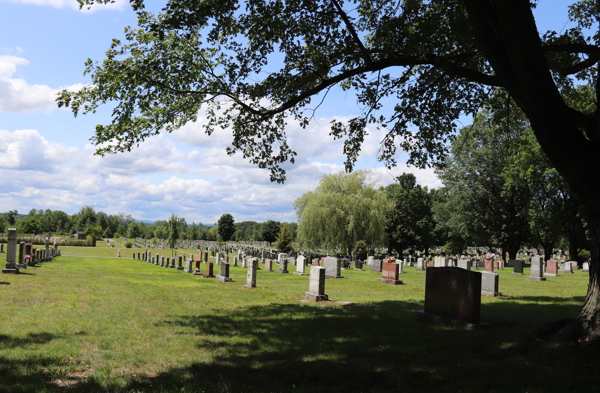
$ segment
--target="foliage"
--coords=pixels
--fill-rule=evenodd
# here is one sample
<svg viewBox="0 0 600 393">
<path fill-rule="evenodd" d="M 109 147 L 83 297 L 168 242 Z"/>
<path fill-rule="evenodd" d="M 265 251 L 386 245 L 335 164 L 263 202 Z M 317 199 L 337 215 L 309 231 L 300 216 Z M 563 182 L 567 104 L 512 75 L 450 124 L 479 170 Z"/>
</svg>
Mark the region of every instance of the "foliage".
<svg viewBox="0 0 600 393">
<path fill-rule="evenodd" d="M 384 238 L 384 226 L 385 218 L 390 206 L 384 191 L 377 189 L 375 182 L 370 182 L 371 172 L 364 170 L 360 170 L 350 174 L 341 173 L 323 176 L 318 187 L 313 191 L 308 192 L 297 198 L 294 203 L 299 227 L 298 231 L 297 240 L 302 247 L 310 249 L 326 248 L 327 249 L 340 248 L 350 253 L 357 240 L 364 240 L 370 245 L 382 245 Z"/>
<path fill-rule="evenodd" d="M 125 248 L 132 248 L 132 244 L 131 242 L 127 242 L 124 244 Z"/>
<path fill-rule="evenodd" d="M 278 221 L 269 220 L 263 224 L 262 229 L 262 240 L 272 244 L 277 238 L 281 229 L 281 225 Z"/>
<path fill-rule="evenodd" d="M 444 246 L 444 253 L 447 255 L 460 255 L 464 254 L 465 250 L 466 250 L 468 245 L 461 239 L 452 239 L 447 242 Z"/>
<path fill-rule="evenodd" d="M 218 221 L 218 232 L 220 236 L 222 241 L 226 242 L 230 240 L 235 232 L 235 228 L 234 219 L 232 215 L 228 213 L 221 215 Z"/>
<path fill-rule="evenodd" d="M 476 116 L 474 124 L 461 129 L 460 133 L 452 143 L 452 151 L 443 168 L 437 172 L 445 187 L 443 203 L 435 204 L 434 209 L 438 226 L 448 234 L 451 239 L 462 239 L 473 245 L 501 247 L 507 249 L 512 259 L 516 258 L 516 254 L 522 243 L 529 238 L 529 204 L 531 192 L 526 180 L 513 170 L 511 163 L 511 157 L 518 155 L 521 149 L 520 138 L 529 126 L 528 121 L 514 111 L 508 113 L 491 100 L 487 110 Z"/>
<path fill-rule="evenodd" d="M 416 184 L 416 176 L 410 173 L 404 173 L 396 178 L 396 182 L 386 187 L 386 193 L 388 198 L 394 206 L 386 216 L 385 229 L 388 244 L 388 248 L 402 254 L 405 249 L 412 247 L 419 249 L 428 249 L 432 244 L 434 236 L 435 223 L 432 210 L 433 199 L 427 188 Z"/>
<path fill-rule="evenodd" d="M 131 221 L 128 226 L 127 229 L 127 237 L 133 239 L 141 237 L 142 233 L 142 230 L 139 224 L 135 221 Z"/>
<path fill-rule="evenodd" d="M 177 240 L 179 239 L 179 233 L 178 220 L 176 215 L 172 213 L 171 217 L 168 222 L 168 243 L 170 248 L 173 249 L 176 247 Z"/>
<path fill-rule="evenodd" d="M 293 239 L 291 231 L 288 224 L 284 223 L 281 228 L 280 232 L 276 240 L 275 247 L 282 252 L 287 253 L 291 252 L 293 248 L 292 247 Z"/>
<path fill-rule="evenodd" d="M 361 240 L 360 240 L 355 243 L 353 251 L 353 254 L 357 256 L 359 260 L 365 260 L 367 257 L 368 251 L 368 247 L 365 241 Z"/>
</svg>

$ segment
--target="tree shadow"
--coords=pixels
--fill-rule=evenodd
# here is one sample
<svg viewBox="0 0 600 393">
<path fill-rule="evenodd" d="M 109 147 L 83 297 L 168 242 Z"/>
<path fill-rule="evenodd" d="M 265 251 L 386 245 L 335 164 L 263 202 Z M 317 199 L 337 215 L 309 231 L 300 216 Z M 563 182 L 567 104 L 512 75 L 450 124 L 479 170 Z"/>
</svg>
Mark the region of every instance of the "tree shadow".
<svg viewBox="0 0 600 393">
<path fill-rule="evenodd" d="M 8 356 L 0 355 L 0 392 L 29 392 L 52 391 L 56 386 L 50 383 L 48 376 L 44 371 L 49 367 L 60 362 L 60 359 L 38 356 L 32 356 L 25 359 L 15 359 Z M 50 333 L 42 332 L 40 333 L 31 333 L 24 337 L 18 337 L 2 334 L 0 336 L 0 351 L 9 350 L 17 348 L 32 349 L 39 345 L 43 345 L 48 343 L 59 336 Z"/>
<path fill-rule="evenodd" d="M 535 327 L 554 320 L 578 314 L 579 306 L 558 301 L 533 304 L 500 301 L 482 304 L 482 320 L 492 325 L 487 329 L 473 332 L 436 325 L 422 324 L 416 321 L 415 310 L 422 309 L 422 302 L 385 301 L 354 305 L 316 307 L 311 304 L 275 304 L 241 307 L 234 310 L 216 310 L 210 315 L 173 315 L 157 322 L 154 328 L 185 336 L 191 346 L 200 349 L 207 357 L 182 367 L 174 367 L 152 376 L 140 375 L 118 379 L 93 376 L 68 386 L 58 387 L 51 382 L 51 378 L 40 370 L 64 359 L 38 359 L 15 361 L 0 357 L 0 391 L 15 392 L 59 391 L 74 392 L 284 392 L 428 392 L 520 392 L 525 391 L 562 392 L 566 390 L 592 393 L 597 387 L 600 353 L 597 349 L 528 341 L 527 336 Z M 51 340 L 54 335 L 29 335 L 25 340 L 7 336 L 0 336 L 0 349 L 13 346 L 42 344 Z M 577 375 L 577 378 L 564 378 L 564 375 Z"/>
<path fill-rule="evenodd" d="M 8 282 L 0 282 L 0 285 L 10 285 L 10 283 Z"/>
<path fill-rule="evenodd" d="M 293 391 L 362 392 L 433 391 L 437 392 L 478 391 L 512 392 L 517 391 L 562 391 L 568 387 L 576 391 L 593 391 L 598 372 L 592 366 L 600 361 L 598 351 L 581 351 L 568 345 L 526 341 L 531 328 L 528 318 L 550 321 L 558 314 L 576 314 L 579 307 L 571 305 L 495 302 L 482 305 L 482 318 L 491 324 L 490 329 L 473 332 L 416 322 L 414 310 L 422 308 L 419 302 L 384 301 L 370 304 L 339 307 L 314 307 L 305 305 L 275 304 L 243 308 L 227 313 L 198 316 L 183 315 L 170 317 L 158 324 L 180 334 L 189 336 L 190 344 L 212 355 L 211 360 L 165 371 L 154 377 L 138 376 L 131 379 L 123 391 L 163 392 L 168 391 L 239 391 L 266 392 Z M 120 390 L 115 386 L 107 386 L 93 378 L 69 390 L 78 391 Z M 577 382 L 557 382 L 560 376 L 573 372 L 578 374 Z M 582 363 L 588 362 L 588 374 L 582 373 Z"/>
</svg>

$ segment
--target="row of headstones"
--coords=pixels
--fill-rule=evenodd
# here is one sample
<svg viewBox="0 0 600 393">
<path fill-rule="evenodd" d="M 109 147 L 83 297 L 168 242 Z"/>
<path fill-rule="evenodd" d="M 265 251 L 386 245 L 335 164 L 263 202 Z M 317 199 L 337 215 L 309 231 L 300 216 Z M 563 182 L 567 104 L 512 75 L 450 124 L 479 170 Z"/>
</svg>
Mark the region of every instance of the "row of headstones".
<svg viewBox="0 0 600 393">
<path fill-rule="evenodd" d="M 49 245 L 48 238 L 46 238 L 45 249 L 37 249 L 30 243 L 21 242 L 19 245 L 19 251 L 17 256 L 17 233 L 16 228 L 8 228 L 6 260 L 5 268 L 1 272 L 9 274 L 19 273 L 21 269 L 25 269 L 28 267 L 32 267 L 39 263 L 44 262 L 52 261 L 55 256 L 60 256 L 60 250 L 56 244 L 51 249 Z"/>
<path fill-rule="evenodd" d="M 232 282 L 229 272 L 229 255 L 225 255 L 225 260 L 220 263 L 221 256 L 218 252 L 216 256 L 217 260 L 220 264 L 220 274 L 215 277 L 213 273 L 214 265 L 209 259 L 207 250 L 201 254 L 196 254 L 196 263 L 195 270 L 192 271 L 193 259 L 189 258 L 187 262 L 187 269 L 183 269 L 182 264 L 182 256 L 178 256 L 178 266 L 175 265 L 175 258 L 164 257 L 159 255 L 153 256 L 150 250 L 143 253 L 137 253 L 137 259 L 158 265 L 159 261 L 162 267 L 176 268 L 195 275 L 201 275 L 205 278 L 214 278 L 218 281 L 223 282 Z M 327 267 L 312 266 L 309 281 L 309 288 L 305 295 L 308 299 L 316 301 L 326 300 L 329 298 L 324 293 L 324 282 L 328 272 Z M 245 256 L 242 260 L 242 267 L 248 267 L 246 288 L 256 288 L 256 272 L 260 269 L 259 264 L 259 259 L 254 257 L 246 258 Z M 335 274 L 328 278 L 341 278 L 340 273 L 340 261 L 336 258 L 331 258 L 325 260 L 325 265 L 330 267 L 329 273 Z M 296 261 L 297 270 L 296 274 L 300 274 L 305 275 L 304 270 L 306 258 L 303 256 L 299 256 Z M 288 273 L 287 268 L 288 261 L 284 259 L 281 263 L 279 273 Z M 265 271 L 272 271 L 272 265 L 274 261 L 265 258 Z M 203 273 L 201 270 L 202 264 L 207 264 Z M 136 259 L 136 253 L 133 253 L 133 259 Z M 237 255 L 234 262 L 237 264 Z"/>
</svg>

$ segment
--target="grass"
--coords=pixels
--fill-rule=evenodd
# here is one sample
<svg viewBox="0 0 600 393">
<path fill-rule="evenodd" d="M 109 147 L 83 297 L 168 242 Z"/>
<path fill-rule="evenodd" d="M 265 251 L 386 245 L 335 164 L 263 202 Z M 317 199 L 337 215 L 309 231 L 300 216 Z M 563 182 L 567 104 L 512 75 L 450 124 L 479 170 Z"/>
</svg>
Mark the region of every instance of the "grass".
<svg viewBox="0 0 600 393">
<path fill-rule="evenodd" d="M 231 267 L 232 283 L 224 283 L 134 260 L 128 258 L 62 257 L 21 274 L 0 276 L 0 392 L 282 392 L 286 391 L 369 392 L 391 391 L 440 392 L 595 392 L 600 390 L 597 366 L 600 357 L 597 345 L 583 347 L 527 340 L 533 330 L 546 323 L 575 316 L 583 303 L 587 287 L 587 274 L 580 271 L 543 282 L 527 282 L 525 276 L 512 275 L 510 268 L 500 272 L 500 290 L 506 298 L 483 298 L 482 320 L 491 324 L 490 329 L 472 332 L 418 323 L 413 312 L 423 308 L 424 273 L 408 267 L 402 278 L 407 285 L 393 287 L 377 282 L 378 273 L 343 270 L 344 279 L 326 280 L 326 293 L 334 300 L 355 302 L 347 306 L 300 303 L 309 277 L 258 270 L 257 289 L 244 289 L 246 269 Z M 84 248 L 72 247 L 87 255 Z M 68 247 L 61 247 L 66 256 Z"/>
</svg>

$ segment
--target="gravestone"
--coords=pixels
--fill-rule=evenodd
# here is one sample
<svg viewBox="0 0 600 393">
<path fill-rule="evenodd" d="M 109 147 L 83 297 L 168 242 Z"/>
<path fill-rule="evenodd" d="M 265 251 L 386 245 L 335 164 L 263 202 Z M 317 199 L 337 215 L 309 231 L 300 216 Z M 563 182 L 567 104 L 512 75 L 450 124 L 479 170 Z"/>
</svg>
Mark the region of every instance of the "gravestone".
<svg viewBox="0 0 600 393">
<path fill-rule="evenodd" d="M 589 262 L 584 262 L 583 265 L 583 271 L 585 272 L 589 272 Z"/>
<path fill-rule="evenodd" d="M 482 273 L 481 286 L 481 294 L 485 296 L 492 296 L 494 297 L 502 295 L 499 292 L 499 275 L 495 273 L 486 271 Z"/>
<path fill-rule="evenodd" d="M 229 264 L 222 261 L 219 267 L 220 267 L 220 274 L 216 276 L 216 280 L 220 282 L 230 282 L 234 281 L 229 277 Z"/>
<path fill-rule="evenodd" d="M 148 257 L 147 262 L 149 263 L 153 263 L 152 254 L 152 253 L 153 252 L 149 251 L 147 253 L 147 259 Z"/>
<path fill-rule="evenodd" d="M 179 255 L 181 256 L 178 256 L 178 264 L 176 268 L 178 270 L 184 270 L 184 268 L 182 264 L 182 262 L 183 256 Z"/>
<path fill-rule="evenodd" d="M 132 260 L 133 260 L 137 259 L 135 257 L 135 251 L 132 256 Z"/>
<path fill-rule="evenodd" d="M 458 262 L 458 267 L 463 269 L 465 270 L 469 270 L 469 272 L 472 268 L 472 264 L 470 260 L 464 259 L 459 259 Z"/>
<path fill-rule="evenodd" d="M 195 275 L 202 275 L 200 267 L 202 262 L 202 255 L 200 254 L 196 254 L 195 259 L 196 260 L 195 269 L 193 273 Z"/>
<path fill-rule="evenodd" d="M 301 255 L 297 257 L 296 262 L 296 270 L 295 274 L 300 275 L 307 275 L 309 274 L 304 272 L 306 263 L 306 258 L 302 255 Z"/>
<path fill-rule="evenodd" d="M 400 260 L 395 263 L 399 265 L 399 274 L 404 274 L 405 272 L 404 270 L 405 262 L 406 261 Z"/>
<path fill-rule="evenodd" d="M 22 264 L 25 263 L 25 244 L 26 243 L 22 242 L 19 245 L 19 250 L 18 263 Z"/>
<path fill-rule="evenodd" d="M 416 270 L 424 270 L 424 259 L 422 258 L 417 258 L 417 265 Z"/>
<path fill-rule="evenodd" d="M 558 269 L 558 265 L 556 260 L 548 260 L 547 262 L 547 266 L 546 273 L 543 274 L 547 276 L 551 276 L 555 277 L 559 276 Z"/>
<path fill-rule="evenodd" d="M 486 259 L 484 263 L 484 270 L 487 272 L 493 272 L 494 270 L 494 261 L 491 259 Z"/>
<path fill-rule="evenodd" d="M 343 278 L 341 275 L 341 262 L 339 258 L 335 257 L 326 257 L 324 261 L 324 267 L 326 272 L 325 277 L 329 279 Z"/>
<path fill-rule="evenodd" d="M 360 271 L 364 271 L 363 266 L 364 264 L 362 260 L 358 259 L 354 262 L 354 270 Z"/>
<path fill-rule="evenodd" d="M 247 283 L 243 286 L 246 288 L 256 288 L 256 278 L 257 266 L 259 262 L 257 258 L 251 258 L 248 262 Z"/>
<path fill-rule="evenodd" d="M 372 267 L 372 263 L 374 259 L 374 256 L 368 256 L 367 259 L 367 266 Z"/>
<path fill-rule="evenodd" d="M 510 260 L 511 264 L 513 267 L 513 274 L 518 274 L 523 275 L 524 273 L 524 261 L 519 259 L 514 259 L 516 260 Z"/>
<path fill-rule="evenodd" d="M 291 258 L 287 258 L 288 264 L 288 266 L 294 266 L 296 265 L 296 261 L 294 257 L 289 257 Z"/>
<path fill-rule="evenodd" d="M 16 228 L 12 227 L 13 228 L 8 228 L 7 239 L 7 243 L 6 262 L 5 267 L 1 272 L 8 274 L 15 274 L 19 273 L 19 269 L 16 267 L 17 257 L 16 249 L 17 235 Z"/>
<path fill-rule="evenodd" d="M 264 261 L 265 267 L 263 268 L 267 271 L 272 271 L 272 260 L 270 259 L 265 259 L 265 263 Z"/>
<path fill-rule="evenodd" d="M 372 271 L 381 272 L 382 270 L 382 261 L 378 259 L 373 259 L 371 263 L 371 269 Z"/>
<path fill-rule="evenodd" d="M 444 267 L 438 268 L 428 267 L 426 271 L 425 288 L 425 305 L 423 311 L 417 311 L 417 319 L 421 321 L 434 322 L 440 322 L 449 325 L 463 327 L 471 329 L 485 325 L 480 322 L 482 273 L 455 267 Z"/>
<path fill-rule="evenodd" d="M 328 296 L 324 294 L 325 278 L 325 268 L 318 266 L 312 266 L 310 270 L 309 285 L 308 292 L 305 292 L 305 298 L 312 301 L 324 301 L 328 300 Z"/>
<path fill-rule="evenodd" d="M 404 283 L 398 279 L 399 272 L 400 264 L 392 262 L 383 262 L 381 277 L 377 280 L 383 283 L 391 285 L 401 285 Z"/>
<path fill-rule="evenodd" d="M 570 262 L 565 262 L 563 266 L 563 270 L 565 274 L 571 274 L 573 273 L 572 268 L 572 266 Z"/>
<path fill-rule="evenodd" d="M 286 260 L 285 258 L 281 260 L 280 265 L 279 273 L 288 273 L 287 266 L 287 258 Z"/>
<path fill-rule="evenodd" d="M 204 278 L 214 278 L 213 271 L 214 266 L 213 262 L 207 262 L 207 267 L 206 265 L 205 271 L 203 275 Z"/>
<path fill-rule="evenodd" d="M 184 272 L 188 273 L 192 273 L 194 272 L 193 265 L 194 260 L 190 257 L 187 261 L 187 267 L 184 271 Z"/>
</svg>

